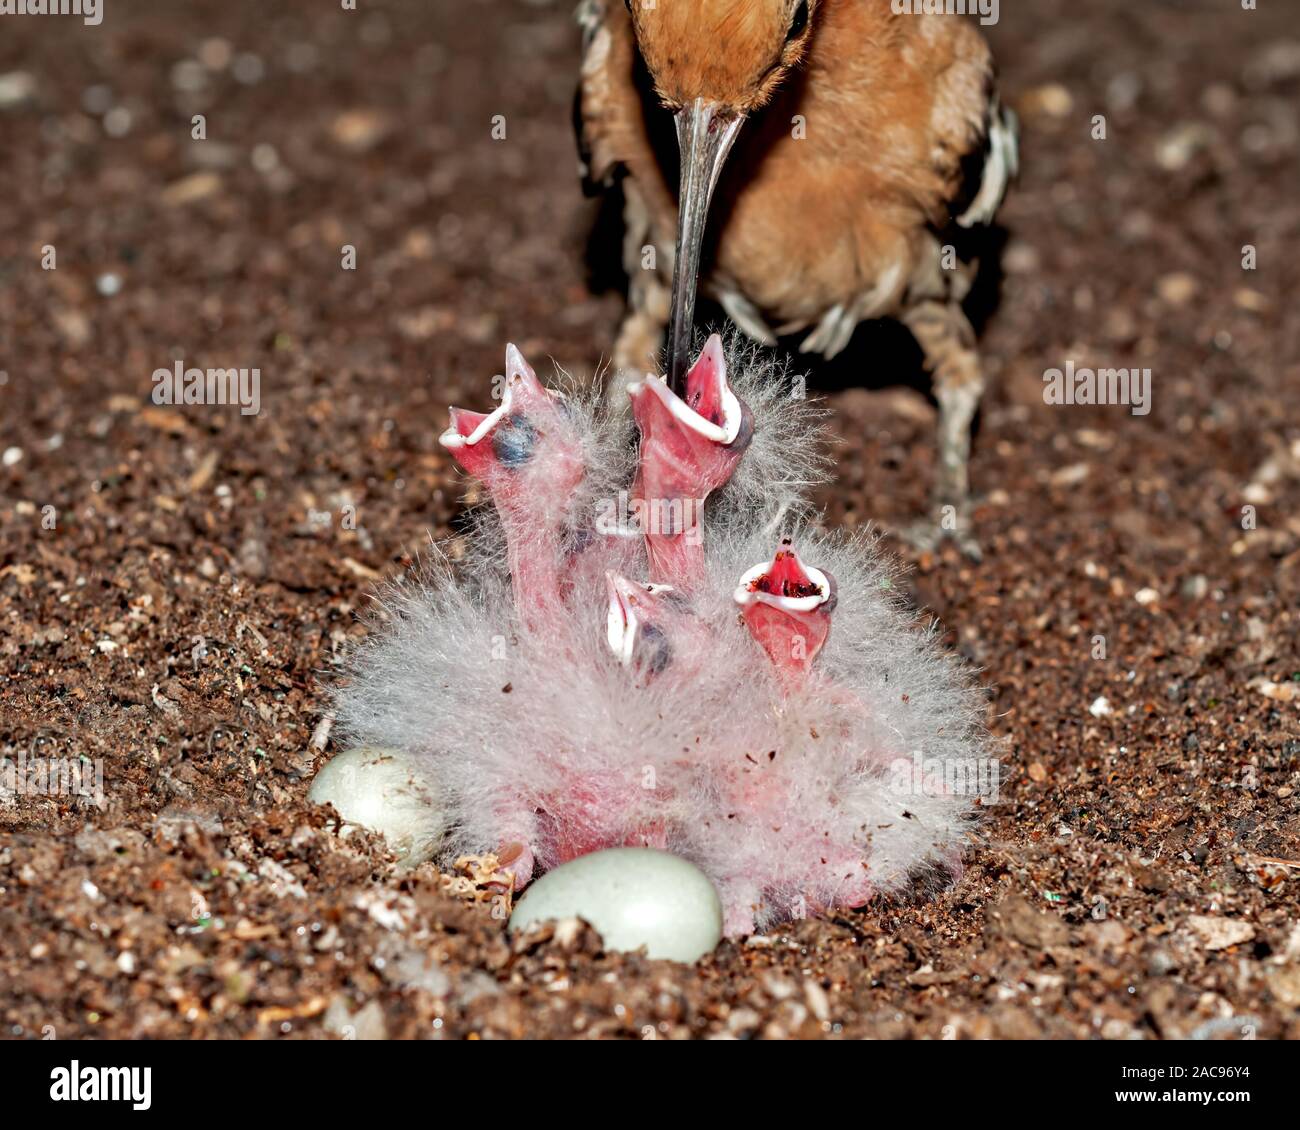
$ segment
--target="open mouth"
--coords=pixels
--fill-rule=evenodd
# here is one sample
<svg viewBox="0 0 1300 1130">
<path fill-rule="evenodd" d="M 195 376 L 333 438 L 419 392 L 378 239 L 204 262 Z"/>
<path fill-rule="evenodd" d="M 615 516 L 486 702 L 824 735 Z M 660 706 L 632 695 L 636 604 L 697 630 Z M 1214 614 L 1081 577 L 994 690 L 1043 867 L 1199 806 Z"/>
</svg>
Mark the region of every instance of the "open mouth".
<svg viewBox="0 0 1300 1130">
<path fill-rule="evenodd" d="M 714 443 L 726 446 L 735 442 L 742 435 L 743 411 L 741 403 L 727 382 L 726 363 L 719 334 L 710 336 L 700 354 L 685 376 L 684 397 L 678 396 L 664 379 L 648 375 L 644 380 L 629 385 L 629 392 L 635 402 L 637 398 L 648 393 L 654 395 L 675 421 L 692 432 Z"/>
<path fill-rule="evenodd" d="M 542 386 L 534 371 L 514 345 L 510 343 L 506 350 L 506 370 L 500 404 L 489 415 L 455 407 L 450 408 L 450 426 L 441 434 L 439 441 L 442 446 L 453 451 L 475 446 L 491 435 L 497 456 L 505 465 L 517 465 L 527 461 L 535 444 L 536 431 L 523 412 L 526 402 L 538 397 L 548 400 L 557 395 Z"/>
<path fill-rule="evenodd" d="M 735 601 L 743 607 L 760 604 L 791 613 L 806 613 L 824 607 L 827 612 L 833 607 L 834 595 L 833 585 L 829 577 L 819 570 L 804 565 L 793 548 L 790 539 L 785 539 L 771 561 L 757 564 L 742 576 L 734 594 Z"/>
</svg>

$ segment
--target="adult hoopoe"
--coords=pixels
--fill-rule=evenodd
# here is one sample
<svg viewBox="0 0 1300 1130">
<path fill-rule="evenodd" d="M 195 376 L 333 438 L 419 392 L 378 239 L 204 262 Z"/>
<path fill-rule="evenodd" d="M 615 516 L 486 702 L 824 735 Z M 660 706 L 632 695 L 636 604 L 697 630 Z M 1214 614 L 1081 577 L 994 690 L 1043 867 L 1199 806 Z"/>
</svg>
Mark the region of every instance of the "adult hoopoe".
<svg viewBox="0 0 1300 1130">
<path fill-rule="evenodd" d="M 777 335 L 806 332 L 799 349 L 831 357 L 845 348 L 859 321 L 893 315 L 910 329 L 924 353 L 939 407 L 939 467 L 934 490 L 934 517 L 914 532 L 923 545 L 951 534 L 966 551 L 978 555 L 969 520 L 968 462 L 971 428 L 984 386 L 973 330 L 961 306 L 977 269 L 964 232 L 990 224 L 1018 167 L 1016 121 L 999 102 L 990 50 L 975 26 L 958 16 L 915 13 L 889 0 L 581 0 L 584 58 L 575 116 L 588 191 L 598 191 L 622 177 L 630 308 L 616 344 L 615 365 L 636 372 L 655 365 L 668 327 L 667 381 L 678 391 L 689 360 L 696 281 L 751 338 L 774 345 Z M 656 248 L 656 269 L 643 269 L 646 246 Z"/>
</svg>

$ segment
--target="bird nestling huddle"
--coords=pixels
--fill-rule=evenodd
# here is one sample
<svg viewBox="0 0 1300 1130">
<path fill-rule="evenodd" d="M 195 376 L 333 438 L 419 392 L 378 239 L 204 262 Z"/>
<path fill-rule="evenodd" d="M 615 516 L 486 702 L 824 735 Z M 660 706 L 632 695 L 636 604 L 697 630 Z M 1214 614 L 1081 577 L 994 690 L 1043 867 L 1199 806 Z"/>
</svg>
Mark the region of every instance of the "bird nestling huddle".
<svg viewBox="0 0 1300 1130">
<path fill-rule="evenodd" d="M 985 385 L 973 331 L 962 306 L 977 271 L 984 229 L 992 223 L 1018 167 L 1016 120 L 999 102 L 990 48 L 968 20 L 886 0 L 581 0 L 583 61 L 575 113 L 585 187 L 592 193 L 621 187 L 630 309 L 613 352 L 616 367 L 633 374 L 655 365 L 667 327 L 669 383 L 677 387 L 688 363 L 697 283 L 751 339 L 768 344 L 796 334 L 800 351 L 832 357 L 844 350 L 860 321 L 897 317 L 914 335 L 931 370 L 938 407 L 938 461 L 931 512 L 910 534 L 924 548 L 949 535 L 971 556 L 979 556 L 969 517 L 968 461 L 972 426 Z"/>
<path fill-rule="evenodd" d="M 448 858 L 494 851 L 521 889 L 535 873 L 599 849 L 628 845 L 660 848 L 696 863 L 722 895 L 725 932 L 735 937 L 781 921 L 853 906 L 955 873 L 977 800 L 935 772 L 912 772 L 914 764 L 941 767 L 983 756 L 982 697 L 933 633 L 915 629 L 869 536 L 819 533 L 801 492 L 822 475 L 817 413 L 770 364 L 724 348 L 715 334 L 684 375 L 682 396 L 654 375 L 609 395 L 575 385 L 548 391 L 515 348 L 508 348 L 499 404 L 487 415 L 455 408 L 440 442 L 489 495 L 455 568 L 439 550 L 429 577 L 392 585 L 382 601 L 386 619 L 360 649 L 337 703 L 340 723 L 354 744 L 403 751 L 439 801 L 428 819 Z"/>
</svg>

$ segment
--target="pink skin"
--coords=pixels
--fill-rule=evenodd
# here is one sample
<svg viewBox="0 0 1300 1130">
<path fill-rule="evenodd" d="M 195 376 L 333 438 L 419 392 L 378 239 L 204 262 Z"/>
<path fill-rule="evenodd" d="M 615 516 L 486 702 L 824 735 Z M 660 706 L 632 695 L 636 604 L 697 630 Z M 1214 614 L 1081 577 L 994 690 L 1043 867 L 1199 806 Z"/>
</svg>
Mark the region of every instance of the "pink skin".
<svg viewBox="0 0 1300 1130">
<path fill-rule="evenodd" d="M 550 812 L 563 813 L 565 818 L 549 817 L 552 827 L 548 839 L 552 847 L 555 864 L 561 864 L 595 851 L 618 846 L 643 846 L 663 848 L 666 844 L 666 831 L 662 823 L 657 821 L 625 832 L 628 822 L 622 815 L 636 798 L 629 791 L 640 788 L 639 784 L 622 775 L 609 775 L 572 782 L 562 796 L 556 796 L 547 806 Z"/>
<path fill-rule="evenodd" d="M 697 524 L 704 498 L 729 480 L 753 433 L 748 411 L 727 385 L 720 340 L 713 336 L 686 377 L 686 399 L 678 399 L 658 378 L 649 378 L 630 389 L 641 437 L 640 464 L 632 496 L 643 505 L 644 536 L 654 584 L 633 582 L 608 572 L 607 638 L 614 656 L 645 686 L 672 664 L 689 663 L 692 633 L 709 630 L 694 616 L 684 595 L 704 578 L 704 557 Z M 492 497 L 505 527 L 515 603 L 525 627 L 534 628 L 573 613 L 566 606 L 574 563 L 564 557 L 563 536 L 575 490 L 584 475 L 579 439 L 552 394 L 546 391 L 517 350 L 509 346 L 502 403 L 490 416 L 456 409 L 441 440 L 464 470 L 478 478 Z M 667 848 L 670 830 L 659 820 L 626 831 L 639 800 L 640 782 L 619 778 L 571 782 L 561 795 L 543 798 L 536 807 L 502 803 L 498 859 L 517 892 L 527 885 L 540 863 L 559 863 L 619 843 Z M 828 636 L 834 599 L 834 580 L 804 565 L 786 542 L 771 560 L 747 572 L 735 594 L 745 622 L 787 688 L 805 679 Z M 808 829 L 809 882 L 836 886 L 835 906 L 860 906 L 871 894 L 857 851 L 826 846 Z M 739 812 L 757 820 L 783 806 L 779 776 L 746 764 L 729 785 Z M 722 882 L 727 935 L 750 933 L 763 892 L 740 876 Z M 665 528 L 659 520 L 666 514 L 679 520 Z"/>
<path fill-rule="evenodd" d="M 625 815 L 635 809 L 641 782 L 614 773 L 603 777 L 571 780 L 561 794 L 541 798 L 539 813 L 502 808 L 499 823 L 508 829 L 497 852 L 501 872 L 511 872 L 515 892 L 528 885 L 538 865 L 535 843 L 547 843 L 546 863 L 556 865 L 609 846 L 641 846 L 667 849 L 667 828 L 658 820 L 625 833 L 619 831 L 631 821 Z M 612 572 L 606 575 L 609 594 L 608 639 L 613 654 L 643 682 L 656 677 L 673 659 L 666 628 L 692 617 L 666 586 L 638 584 Z"/>
<path fill-rule="evenodd" d="M 515 604 L 526 624 L 535 626 L 549 615 L 557 615 L 566 585 L 561 536 L 575 490 L 585 473 L 578 437 L 557 404 L 557 396 L 544 388 L 518 350 L 510 344 L 506 352 L 506 371 L 500 406 L 488 415 L 452 407 L 451 425 L 439 439 L 461 468 L 479 480 L 491 496 L 505 527 Z"/>
<path fill-rule="evenodd" d="M 578 437 L 560 409 L 556 394 L 547 391 L 517 349 L 511 344 L 506 349 L 506 370 L 500 405 L 489 415 L 452 407 L 450 427 L 439 438 L 461 468 L 481 482 L 498 509 L 505 531 L 515 605 L 526 627 L 535 629 L 551 618 L 564 616 L 563 599 L 568 586 L 562 536 L 574 492 L 585 473 Z M 502 812 L 501 821 L 506 830 L 497 853 L 503 869 L 512 871 L 514 890 L 521 890 L 530 880 L 535 868 L 535 815 L 531 812 Z"/>
<path fill-rule="evenodd" d="M 703 551 L 698 523 L 704 499 L 729 479 L 753 435 L 750 413 L 728 387 L 720 339 L 714 334 L 687 375 L 685 400 L 674 395 L 660 379 L 650 377 L 630 389 L 634 415 L 641 432 L 641 461 L 631 497 L 640 502 L 651 575 L 668 583 L 639 585 L 609 573 L 608 639 L 616 656 L 645 684 L 675 660 L 675 645 L 690 655 L 689 632 L 702 630 L 673 585 L 695 583 L 703 577 Z M 501 406 L 489 416 L 453 408 L 451 426 L 441 440 L 465 470 L 480 479 L 493 498 L 505 526 L 516 603 L 527 625 L 536 626 L 544 616 L 563 616 L 568 564 L 559 555 L 560 535 L 573 492 L 584 474 L 576 436 L 516 349 L 508 347 L 506 385 Z M 545 838 L 557 863 L 615 843 L 665 847 L 669 836 L 661 821 L 612 839 L 610 815 L 634 807 L 639 782 L 587 780 L 544 802 L 541 823 L 551 825 Z M 504 836 L 500 857 L 510 862 L 516 891 L 527 884 L 536 866 L 535 837 L 515 830 Z M 531 818 L 504 821 L 513 830 L 536 823 Z"/>
<path fill-rule="evenodd" d="M 729 938 L 737 938 L 753 934 L 755 930 L 755 915 L 762 902 L 759 891 L 752 883 L 742 880 L 735 880 L 721 885 L 721 893 L 723 904 L 723 934 Z"/>
<path fill-rule="evenodd" d="M 751 634 L 767 654 L 783 684 L 788 687 L 803 683 L 829 635 L 831 614 L 836 602 L 834 579 L 821 572 L 804 566 L 787 538 L 777 550 L 772 561 L 755 566 L 742 577 L 734 595 Z"/>
<path fill-rule="evenodd" d="M 767 655 L 782 686 L 791 691 L 809 678 L 813 664 L 828 639 L 836 599 L 834 577 L 804 565 L 788 538 L 781 543 L 770 562 L 759 563 L 742 577 L 734 596 L 748 630 Z M 829 844 L 814 829 L 808 829 L 809 883 L 818 886 L 835 885 L 834 906 L 860 906 L 869 900 L 872 892 L 860 850 Z M 762 761 L 743 766 L 733 782 L 734 800 L 738 809 L 759 820 L 783 806 L 784 784 L 778 775 L 765 773 Z M 752 929 L 752 895 L 739 888 L 735 899 L 728 899 L 727 928 L 730 935 L 734 927 Z M 827 907 L 808 905 L 804 913 L 822 913 Z"/>
<path fill-rule="evenodd" d="M 511 841 L 502 845 L 497 854 L 499 871 L 511 873 L 514 892 L 519 891 L 530 882 L 535 868 L 535 858 L 533 850 L 525 841 Z"/>
<path fill-rule="evenodd" d="M 641 434 L 639 466 L 631 496 L 640 509 L 652 580 L 692 591 L 704 577 L 704 560 L 700 524 L 702 507 L 707 496 L 729 480 L 752 437 L 752 420 L 748 410 L 727 385 L 725 360 L 719 335 L 712 335 L 685 378 L 686 396 L 683 401 L 661 379 L 651 376 L 629 387 L 635 419 Z"/>
<path fill-rule="evenodd" d="M 666 669 L 688 662 L 694 651 L 689 645 L 691 634 L 704 630 L 685 601 L 671 586 L 633 582 L 618 573 L 607 572 L 607 641 L 612 653 L 620 665 L 628 669 L 640 687 L 646 685 L 663 674 Z M 661 820 L 635 829 L 624 840 L 624 846 L 641 846 L 667 849 L 667 826 Z M 615 786 L 606 800 L 612 809 L 621 797 L 624 810 L 630 809 L 641 796 L 628 794 L 627 789 L 641 790 L 642 782 L 638 779 Z M 679 678 L 690 678 L 690 666 L 676 670 Z M 656 787 L 663 790 L 664 782 L 657 782 Z"/>
<path fill-rule="evenodd" d="M 609 600 L 607 614 L 607 640 L 611 651 L 623 666 L 633 671 L 640 685 L 646 685 L 672 664 L 677 679 L 689 679 L 695 669 L 694 660 L 703 649 L 692 645 L 708 633 L 709 627 L 696 616 L 688 600 L 671 585 L 633 582 L 616 573 L 606 572 Z"/>
<path fill-rule="evenodd" d="M 563 791 L 540 799 L 539 840 L 547 845 L 546 862 L 551 866 L 612 846 L 642 846 L 667 850 L 670 829 L 662 819 L 639 823 L 635 813 L 644 807 L 643 782 L 638 774 L 611 772 L 568 781 Z M 685 665 L 695 650 L 690 645 L 691 634 L 706 631 L 687 603 L 670 586 L 634 582 L 614 572 L 607 572 L 607 642 L 617 663 L 628 670 L 637 685 L 645 686 L 673 665 L 676 677 L 689 679 L 691 668 Z M 662 790 L 667 786 L 660 780 L 655 786 Z"/>
</svg>

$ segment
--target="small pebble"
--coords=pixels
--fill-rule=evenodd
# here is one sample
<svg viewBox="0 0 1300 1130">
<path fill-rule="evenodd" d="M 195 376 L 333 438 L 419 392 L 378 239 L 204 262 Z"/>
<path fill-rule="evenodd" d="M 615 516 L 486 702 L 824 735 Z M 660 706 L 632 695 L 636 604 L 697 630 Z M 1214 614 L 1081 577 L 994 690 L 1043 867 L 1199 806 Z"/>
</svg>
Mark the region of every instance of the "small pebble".
<svg viewBox="0 0 1300 1130">
<path fill-rule="evenodd" d="M 263 174 L 268 174 L 274 171 L 279 165 L 279 159 L 277 151 L 272 145 L 265 143 L 259 143 L 253 150 L 251 157 L 251 163 L 256 170 Z"/>
<path fill-rule="evenodd" d="M 105 114 L 113 105 L 113 91 L 109 86 L 102 84 L 96 84 L 84 89 L 82 96 L 82 107 L 87 113 L 97 116 Z"/>
<path fill-rule="evenodd" d="M 15 108 L 26 104 L 34 99 L 37 88 L 35 79 L 29 72 L 16 71 L 0 75 L 0 108 Z"/>
<path fill-rule="evenodd" d="M 207 69 L 214 72 L 224 70 L 230 63 L 233 56 L 233 51 L 229 42 L 221 38 L 211 38 L 206 40 L 201 44 L 197 53 L 199 62 Z"/>
<path fill-rule="evenodd" d="M 1157 144 L 1155 156 L 1158 164 L 1167 171 L 1174 172 L 1184 169 L 1191 161 L 1195 155 L 1205 149 L 1213 139 L 1213 132 L 1208 126 L 1198 122 L 1190 122 L 1181 124 L 1164 135 Z"/>
<path fill-rule="evenodd" d="M 1089 713 L 1095 717 L 1102 717 L 1110 715 L 1112 711 L 1111 705 L 1105 696 L 1100 696 L 1089 706 Z"/>
<path fill-rule="evenodd" d="M 1215 951 L 1224 949 L 1250 941 L 1255 937 L 1254 927 L 1249 923 L 1240 920 L 1214 916 L 1192 915 L 1187 918 L 1187 924 L 1192 932 L 1202 943 L 1206 949 Z"/>
<path fill-rule="evenodd" d="M 130 131 L 133 119 L 129 110 L 122 106 L 117 106 L 108 111 L 103 120 L 103 127 L 106 134 L 113 138 L 121 138 L 126 136 Z"/>
<path fill-rule="evenodd" d="M 1072 111 L 1074 104 L 1070 90 L 1058 83 L 1050 83 L 1030 90 L 1022 97 L 1020 107 L 1026 113 L 1032 116 L 1044 116 L 1056 118 L 1064 118 Z"/>
<path fill-rule="evenodd" d="M 1208 581 L 1204 575 L 1197 574 L 1183 580 L 1180 590 L 1183 597 L 1194 600 L 1202 599 L 1208 593 Z"/>
<path fill-rule="evenodd" d="M 1172 272 L 1162 276 L 1157 283 L 1157 290 L 1160 297 L 1166 304 L 1175 307 L 1185 306 L 1196 295 L 1198 288 L 1197 279 L 1185 272 Z"/>
<path fill-rule="evenodd" d="M 174 88 L 182 92 L 193 93 L 202 89 L 208 83 L 208 73 L 200 62 L 192 59 L 184 59 L 175 64 L 171 71 L 171 81 Z"/>
<path fill-rule="evenodd" d="M 245 53 L 235 57 L 232 68 L 232 74 L 236 81 L 244 85 L 254 85 L 261 81 L 265 73 L 265 65 L 259 56 L 249 53 Z"/>
</svg>

